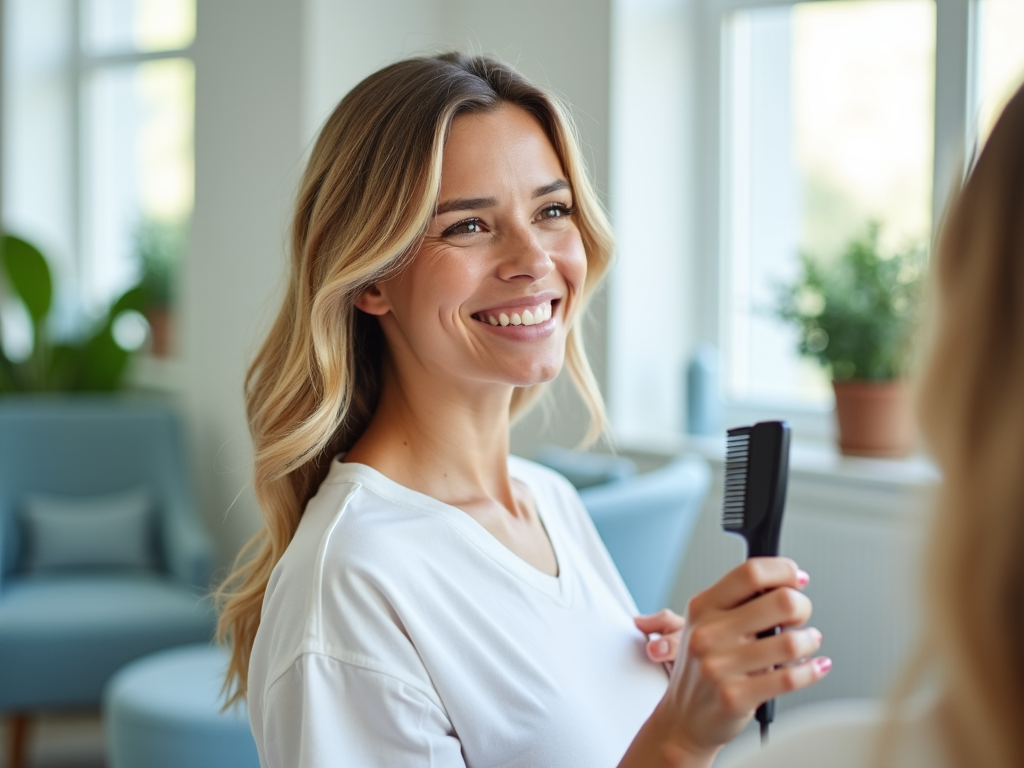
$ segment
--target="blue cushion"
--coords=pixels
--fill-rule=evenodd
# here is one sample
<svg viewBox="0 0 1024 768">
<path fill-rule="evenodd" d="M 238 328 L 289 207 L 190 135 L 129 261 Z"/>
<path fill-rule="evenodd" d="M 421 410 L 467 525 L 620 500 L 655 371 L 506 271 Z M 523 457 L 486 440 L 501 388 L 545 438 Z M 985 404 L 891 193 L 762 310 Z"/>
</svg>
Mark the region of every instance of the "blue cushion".
<svg viewBox="0 0 1024 768">
<path fill-rule="evenodd" d="M 21 512 L 21 521 L 26 545 L 25 568 L 31 571 L 83 568 L 152 569 L 156 563 L 153 554 L 153 504 L 151 494 L 143 487 L 117 493 L 86 496 L 63 496 L 31 494 L 24 499 Z"/>
<path fill-rule="evenodd" d="M 679 566 L 694 526 L 698 520 L 711 480 L 710 467 L 701 457 L 682 456 L 657 469 L 620 482 L 583 489 L 580 495 L 615 564 L 641 612 L 651 613 L 667 606 Z"/>
<path fill-rule="evenodd" d="M 6 582 L 0 602 L 0 709 L 17 707 L 27 709 L 96 704 L 109 677 L 127 661 L 171 645 L 210 640 L 216 618 L 205 597 L 167 578 L 156 574 L 135 573 L 79 575 L 72 578 L 50 573 L 12 578 Z"/>
<path fill-rule="evenodd" d="M 220 648 L 208 646 L 187 646 L 157 653 L 128 664 L 114 676 L 104 694 L 104 719 L 106 723 L 109 765 L 115 768 L 259 768 L 258 752 L 250 730 L 246 708 L 241 704 L 221 712 L 223 701 L 221 690 L 227 666 L 227 656 Z"/>
<path fill-rule="evenodd" d="M 577 489 L 581 489 L 619 481 L 634 475 L 638 469 L 634 461 L 624 456 L 573 451 L 553 445 L 545 445 L 538 449 L 534 457 L 536 461 L 558 472 L 568 479 Z"/>
</svg>

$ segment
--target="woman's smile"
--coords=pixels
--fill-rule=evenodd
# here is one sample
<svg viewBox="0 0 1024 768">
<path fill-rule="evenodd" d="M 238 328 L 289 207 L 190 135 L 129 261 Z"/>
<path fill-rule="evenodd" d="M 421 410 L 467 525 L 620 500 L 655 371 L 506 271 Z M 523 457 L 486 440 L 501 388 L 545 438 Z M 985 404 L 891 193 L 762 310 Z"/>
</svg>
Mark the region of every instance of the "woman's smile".
<svg viewBox="0 0 1024 768">
<path fill-rule="evenodd" d="M 472 313 L 473 319 L 496 328 L 506 328 L 510 329 L 532 327 L 549 332 L 553 330 L 557 308 L 561 301 L 560 297 L 551 291 L 503 303 Z"/>
</svg>

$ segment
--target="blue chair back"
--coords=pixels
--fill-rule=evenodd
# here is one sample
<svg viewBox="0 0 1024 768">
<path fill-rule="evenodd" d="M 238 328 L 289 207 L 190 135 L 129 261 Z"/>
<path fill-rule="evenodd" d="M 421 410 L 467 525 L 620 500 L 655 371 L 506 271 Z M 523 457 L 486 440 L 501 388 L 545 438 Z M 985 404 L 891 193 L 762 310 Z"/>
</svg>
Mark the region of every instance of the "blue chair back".
<svg viewBox="0 0 1024 768">
<path fill-rule="evenodd" d="M 112 396 L 5 396 L 0 399 L 0 576 L 17 568 L 21 546 L 16 511 L 24 496 L 33 492 L 71 496 L 99 495 L 141 486 L 148 487 L 157 503 L 157 515 L 162 515 L 168 506 L 185 503 L 194 506 L 184 461 L 185 451 L 177 411 L 167 402 Z"/>
<path fill-rule="evenodd" d="M 682 557 L 710 486 L 711 474 L 709 466 L 701 457 L 683 456 L 658 469 L 614 482 L 582 489 L 580 494 L 614 562 L 641 612 L 651 613 L 667 606 Z"/>
</svg>

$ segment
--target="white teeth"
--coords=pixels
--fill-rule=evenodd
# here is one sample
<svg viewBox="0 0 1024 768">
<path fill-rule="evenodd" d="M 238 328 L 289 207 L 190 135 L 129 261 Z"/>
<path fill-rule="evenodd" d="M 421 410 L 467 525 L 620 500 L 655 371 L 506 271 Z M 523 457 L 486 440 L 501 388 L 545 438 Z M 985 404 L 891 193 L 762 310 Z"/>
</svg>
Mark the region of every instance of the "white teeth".
<svg viewBox="0 0 1024 768">
<path fill-rule="evenodd" d="M 548 302 L 529 309 L 523 310 L 522 314 L 515 312 L 508 314 L 501 312 L 498 316 L 481 314 L 476 317 L 493 326 L 530 326 L 540 324 L 551 319 L 553 312 L 552 304 Z"/>
</svg>

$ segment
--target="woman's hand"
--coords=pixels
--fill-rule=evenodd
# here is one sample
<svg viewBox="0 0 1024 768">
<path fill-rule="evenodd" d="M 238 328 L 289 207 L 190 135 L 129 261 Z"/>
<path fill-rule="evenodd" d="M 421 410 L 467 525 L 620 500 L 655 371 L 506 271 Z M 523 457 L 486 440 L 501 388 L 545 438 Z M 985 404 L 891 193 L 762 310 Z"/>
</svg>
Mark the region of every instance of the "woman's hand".
<svg viewBox="0 0 1024 768">
<path fill-rule="evenodd" d="M 646 644 L 646 650 L 649 660 L 658 663 L 665 663 L 670 672 L 677 655 L 682 638 L 685 619 L 669 609 L 664 609 L 653 614 L 645 615 L 640 615 L 634 618 L 635 624 L 641 632 L 651 637 Z"/>
<path fill-rule="evenodd" d="M 827 658 L 808 658 L 820 648 L 821 634 L 814 628 L 802 628 L 811 615 L 811 602 L 801 591 L 809 577 L 787 558 L 752 558 L 689 601 L 685 619 L 642 617 L 637 626 L 650 626 L 656 622 L 669 631 L 669 655 L 674 625 L 681 631 L 668 691 L 625 756 L 622 765 L 710 766 L 719 749 L 745 727 L 759 704 L 784 693 L 807 687 L 824 677 L 832 663 Z M 789 630 L 762 639 L 756 635 L 777 625 Z"/>
</svg>

